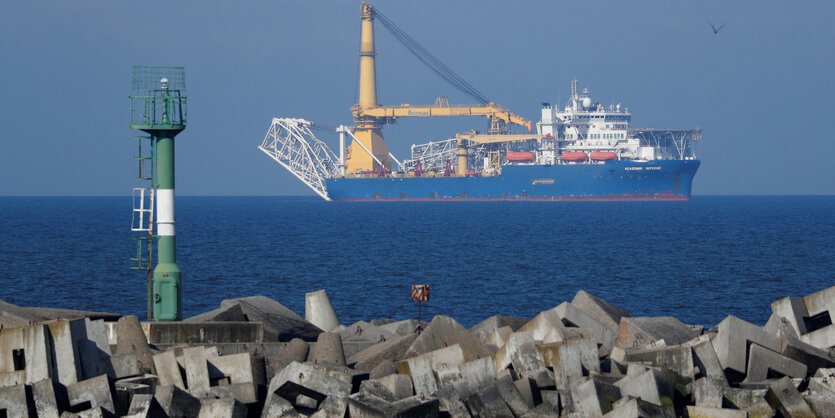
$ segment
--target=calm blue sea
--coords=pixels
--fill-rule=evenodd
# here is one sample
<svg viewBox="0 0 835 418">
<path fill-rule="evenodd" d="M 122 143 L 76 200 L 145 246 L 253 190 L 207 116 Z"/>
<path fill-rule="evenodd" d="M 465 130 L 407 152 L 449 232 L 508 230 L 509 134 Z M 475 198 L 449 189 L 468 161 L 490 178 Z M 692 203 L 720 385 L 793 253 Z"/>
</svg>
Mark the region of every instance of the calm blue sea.
<svg viewBox="0 0 835 418">
<path fill-rule="evenodd" d="M 432 301 L 423 305 L 424 318 L 445 313 L 468 327 L 494 314 L 529 317 L 569 299 L 582 288 L 629 311 L 634 316 L 674 315 L 685 322 L 713 326 L 729 313 L 761 325 L 769 318 L 771 302 L 783 296 L 801 296 L 835 285 L 835 197 L 736 197 L 696 196 L 689 202 L 596 202 L 558 203 L 532 202 L 432 202 L 330 203 L 311 198 L 255 197 L 177 197 L 178 264 L 183 271 L 185 316 L 216 308 L 222 299 L 265 294 L 304 316 L 304 293 L 326 288 L 341 321 L 346 324 L 363 319 L 416 317 L 417 307 L 409 298 L 410 284 L 430 284 Z M 0 231 L 0 299 L 23 306 L 41 306 L 109 311 L 146 316 L 146 283 L 144 274 L 128 268 L 135 249 L 130 233 L 131 205 L 130 197 L 2 197 L 0 203 L 3 227 Z"/>
</svg>

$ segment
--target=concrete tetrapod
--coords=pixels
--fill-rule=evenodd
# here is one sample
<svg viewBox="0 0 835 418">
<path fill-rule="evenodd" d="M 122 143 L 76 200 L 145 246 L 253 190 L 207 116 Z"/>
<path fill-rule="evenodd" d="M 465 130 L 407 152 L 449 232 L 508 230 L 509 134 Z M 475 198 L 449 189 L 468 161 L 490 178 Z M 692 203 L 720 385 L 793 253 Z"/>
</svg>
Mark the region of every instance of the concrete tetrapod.
<svg viewBox="0 0 835 418">
<path fill-rule="evenodd" d="M 326 290 L 323 289 L 305 294 L 305 319 L 314 325 L 325 331 L 330 331 L 340 325 L 338 318 L 328 297 Z"/>
</svg>

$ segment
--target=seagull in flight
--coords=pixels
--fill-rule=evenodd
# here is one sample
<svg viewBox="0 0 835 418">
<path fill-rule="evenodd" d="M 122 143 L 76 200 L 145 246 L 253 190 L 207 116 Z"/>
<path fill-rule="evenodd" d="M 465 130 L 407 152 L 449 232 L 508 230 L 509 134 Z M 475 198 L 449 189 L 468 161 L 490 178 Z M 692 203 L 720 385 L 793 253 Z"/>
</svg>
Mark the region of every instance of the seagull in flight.
<svg viewBox="0 0 835 418">
<path fill-rule="evenodd" d="M 708 19 L 707 21 L 710 25 L 712 29 L 714 34 L 718 34 L 726 25 L 727 24 L 723 24 L 718 27 L 718 28 L 713 25 Z"/>
</svg>

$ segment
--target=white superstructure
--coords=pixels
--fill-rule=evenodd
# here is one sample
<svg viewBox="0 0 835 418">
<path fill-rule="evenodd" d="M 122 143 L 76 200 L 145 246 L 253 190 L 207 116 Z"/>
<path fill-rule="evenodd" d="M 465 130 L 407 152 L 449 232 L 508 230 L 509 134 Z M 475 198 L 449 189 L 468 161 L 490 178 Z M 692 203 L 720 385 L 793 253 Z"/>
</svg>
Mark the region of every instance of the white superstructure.
<svg viewBox="0 0 835 418">
<path fill-rule="evenodd" d="M 631 134 L 629 130 L 631 115 L 628 108 L 624 107 L 619 103 L 606 106 L 592 101 L 588 94 L 588 89 L 584 88 L 582 92 L 578 92 L 578 80 L 571 81 L 571 95 L 567 104 L 561 109 L 557 106 L 544 103 L 541 112 L 541 120 L 536 124 L 538 133 L 553 141 L 542 141 L 539 154 L 542 164 L 553 164 L 562 152 L 583 152 L 589 154 L 596 151 L 603 152 L 614 152 L 619 159 L 638 160 L 654 160 L 660 157 L 656 146 L 649 144 L 642 144 L 641 138 Z"/>
</svg>

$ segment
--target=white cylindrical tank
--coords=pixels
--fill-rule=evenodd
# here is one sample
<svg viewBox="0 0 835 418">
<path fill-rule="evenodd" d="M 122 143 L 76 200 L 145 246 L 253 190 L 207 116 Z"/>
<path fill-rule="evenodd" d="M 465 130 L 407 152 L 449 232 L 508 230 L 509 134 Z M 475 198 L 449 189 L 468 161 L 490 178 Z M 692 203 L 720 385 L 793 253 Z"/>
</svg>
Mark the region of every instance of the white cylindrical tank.
<svg viewBox="0 0 835 418">
<path fill-rule="evenodd" d="M 329 331 L 340 325 L 339 321 L 326 292 L 323 288 L 322 290 L 312 292 L 305 294 L 305 319 L 309 322 L 315 325 L 325 331 Z"/>
</svg>

